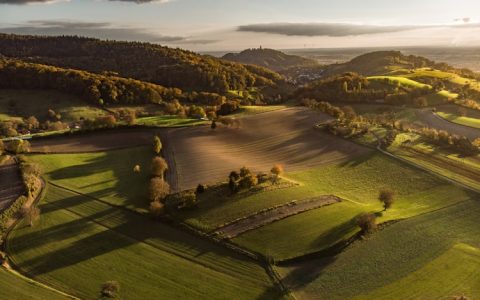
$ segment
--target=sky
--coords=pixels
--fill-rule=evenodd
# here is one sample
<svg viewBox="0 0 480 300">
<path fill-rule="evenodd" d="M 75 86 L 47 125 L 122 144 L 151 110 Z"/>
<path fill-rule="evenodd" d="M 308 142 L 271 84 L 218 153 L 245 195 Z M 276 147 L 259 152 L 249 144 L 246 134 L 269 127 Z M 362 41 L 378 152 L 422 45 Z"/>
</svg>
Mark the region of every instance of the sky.
<svg viewBox="0 0 480 300">
<path fill-rule="evenodd" d="M 119 40 L 143 41 L 198 51 L 235 51 L 259 46 L 278 49 L 369 47 L 444 46 L 480 46 L 480 0 L 404 0 L 400 1 L 382 0 L 337 0 L 333 1 L 317 0 L 111 0 L 0 0 L 0 32 L 23 34 L 62 35 L 76 35 Z"/>
</svg>

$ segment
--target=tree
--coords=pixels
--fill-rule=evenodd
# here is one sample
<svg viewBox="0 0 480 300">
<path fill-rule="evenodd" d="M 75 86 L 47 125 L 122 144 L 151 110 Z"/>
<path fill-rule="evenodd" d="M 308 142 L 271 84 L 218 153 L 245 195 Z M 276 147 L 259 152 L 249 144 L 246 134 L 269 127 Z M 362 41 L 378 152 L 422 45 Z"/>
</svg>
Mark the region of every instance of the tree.
<svg viewBox="0 0 480 300">
<path fill-rule="evenodd" d="M 28 141 L 19 139 L 15 139 L 8 143 L 6 148 L 7 150 L 16 154 L 22 153 L 26 153 L 30 151 L 30 144 Z"/>
<path fill-rule="evenodd" d="M 384 189 L 379 192 L 378 200 L 383 203 L 384 210 L 386 210 L 391 207 L 394 201 L 394 192 L 390 189 Z"/>
<path fill-rule="evenodd" d="M 5 149 L 5 147 L 3 142 L 0 138 L 0 155 L 2 155 Z"/>
<path fill-rule="evenodd" d="M 149 210 L 152 216 L 157 217 L 161 216 L 165 211 L 165 206 L 162 202 L 158 201 L 153 201 L 150 203 Z"/>
<path fill-rule="evenodd" d="M 32 206 L 33 207 L 27 208 L 26 206 L 23 210 L 23 213 L 24 217 L 30 226 L 32 227 L 36 221 L 40 218 L 40 209 Z"/>
<path fill-rule="evenodd" d="M 152 159 L 151 171 L 153 176 L 154 176 L 162 178 L 164 177 L 164 173 L 168 170 L 168 165 L 166 161 L 161 157 L 160 157 L 157 156 Z"/>
<path fill-rule="evenodd" d="M 239 184 L 242 189 L 249 189 L 254 186 L 258 184 L 258 180 L 257 177 L 251 174 L 248 174 L 239 181 Z"/>
<path fill-rule="evenodd" d="M 32 116 L 28 117 L 30 118 L 27 118 L 26 122 L 25 122 L 28 129 L 29 130 L 34 130 L 39 128 L 40 124 L 36 117 Z"/>
<path fill-rule="evenodd" d="M 271 172 L 273 176 L 273 182 L 276 183 L 278 178 L 284 171 L 283 166 L 278 164 L 273 167 L 272 166 Z"/>
<path fill-rule="evenodd" d="M 169 184 L 159 177 L 155 177 L 150 180 L 149 193 L 151 202 L 152 201 L 159 201 L 165 198 L 170 192 L 170 188 Z"/>
<path fill-rule="evenodd" d="M 359 226 L 364 234 L 371 233 L 377 228 L 376 220 L 376 216 L 373 214 L 367 213 L 363 213 L 357 217 L 356 220 L 357 225 Z"/>
<path fill-rule="evenodd" d="M 101 285 L 101 292 L 102 296 L 110 298 L 117 298 L 120 291 L 120 284 L 116 281 L 108 281 Z"/>
<path fill-rule="evenodd" d="M 211 129 L 214 130 L 216 129 L 217 125 L 216 126 L 216 122 L 214 119 L 211 124 Z"/>
<path fill-rule="evenodd" d="M 153 142 L 153 146 L 154 152 L 158 155 L 159 155 L 162 149 L 162 144 L 160 139 L 159 136 L 155 136 Z"/>
<path fill-rule="evenodd" d="M 136 114 L 134 110 L 127 110 L 125 113 L 124 118 L 127 124 L 130 125 L 134 125 L 136 122 Z"/>
<path fill-rule="evenodd" d="M 241 168 L 240 171 L 240 177 L 244 178 L 245 177 L 249 175 L 251 175 L 251 171 L 247 168 L 245 166 Z"/>
</svg>

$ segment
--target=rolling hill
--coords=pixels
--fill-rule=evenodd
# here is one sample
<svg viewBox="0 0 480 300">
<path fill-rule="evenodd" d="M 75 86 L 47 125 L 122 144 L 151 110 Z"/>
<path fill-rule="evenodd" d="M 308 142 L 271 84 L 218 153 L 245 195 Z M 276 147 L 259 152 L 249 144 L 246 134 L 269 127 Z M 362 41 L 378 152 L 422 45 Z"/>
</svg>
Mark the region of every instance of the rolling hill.
<svg viewBox="0 0 480 300">
<path fill-rule="evenodd" d="M 221 57 L 225 60 L 246 64 L 250 64 L 268 68 L 277 72 L 291 68 L 298 67 L 306 67 L 318 65 L 316 61 L 312 59 L 304 58 L 300 56 L 286 54 L 280 51 L 272 49 L 258 48 L 254 49 L 248 49 L 244 50 L 239 53 L 228 53 Z"/>
<path fill-rule="evenodd" d="M 133 42 L 105 41 L 97 39 L 72 36 L 59 36 L 55 37 L 0 34 L 0 54 L 9 57 L 18 58 L 26 61 L 66 68 L 78 69 L 96 73 L 111 74 L 153 83 L 168 87 L 174 87 L 189 90 L 219 92 L 225 92 L 229 90 L 243 90 L 250 87 L 265 86 L 274 86 L 283 80 L 282 75 L 261 67 L 230 62 L 184 50 L 170 48 L 154 44 Z"/>
</svg>

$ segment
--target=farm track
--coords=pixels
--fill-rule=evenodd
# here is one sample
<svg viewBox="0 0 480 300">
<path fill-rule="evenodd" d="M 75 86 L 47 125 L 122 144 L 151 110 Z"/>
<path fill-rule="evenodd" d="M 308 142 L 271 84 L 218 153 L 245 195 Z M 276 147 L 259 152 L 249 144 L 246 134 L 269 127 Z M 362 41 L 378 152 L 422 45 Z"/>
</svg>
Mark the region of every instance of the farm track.
<svg viewBox="0 0 480 300">
<path fill-rule="evenodd" d="M 475 128 L 463 125 L 454 123 L 444 119 L 438 116 L 428 109 L 416 110 L 417 117 L 428 126 L 435 129 L 448 131 L 449 133 L 467 137 L 471 140 L 473 140 L 480 137 L 480 129 Z"/>
<path fill-rule="evenodd" d="M 226 238 L 233 238 L 243 233 L 269 224 L 274 222 L 300 213 L 319 208 L 336 203 L 341 202 L 341 199 L 332 195 L 326 195 L 304 200 L 301 201 L 291 202 L 281 206 L 256 213 L 239 220 L 216 229 L 214 233 L 216 235 L 222 236 Z"/>
<path fill-rule="evenodd" d="M 6 163 L 0 166 L 0 212 L 4 210 L 10 206 L 18 197 L 24 193 L 24 187 L 18 165 L 14 159 L 10 158 Z"/>
</svg>

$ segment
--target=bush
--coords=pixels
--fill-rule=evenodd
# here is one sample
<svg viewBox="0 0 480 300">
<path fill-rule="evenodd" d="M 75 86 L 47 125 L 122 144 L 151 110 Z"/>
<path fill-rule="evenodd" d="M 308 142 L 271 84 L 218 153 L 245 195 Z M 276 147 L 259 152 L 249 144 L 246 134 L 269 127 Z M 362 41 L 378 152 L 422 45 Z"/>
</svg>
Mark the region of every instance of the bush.
<svg viewBox="0 0 480 300">
<path fill-rule="evenodd" d="M 207 185 L 199 184 L 196 189 L 196 193 L 199 194 L 201 194 L 205 192 L 207 187 L 205 186 Z"/>
<path fill-rule="evenodd" d="M 118 295 L 120 291 L 120 284 L 116 281 L 108 281 L 101 285 L 101 292 L 102 296 L 110 298 L 116 298 Z"/>
<path fill-rule="evenodd" d="M 248 174 L 239 181 L 239 184 L 240 188 L 245 189 L 249 189 L 254 186 L 258 184 L 258 181 L 257 177 L 252 175 L 253 174 Z"/>
<path fill-rule="evenodd" d="M 162 216 L 160 215 L 164 214 L 165 209 L 165 205 L 159 201 L 154 201 L 150 203 L 149 210 L 152 216 L 157 217 Z"/>
<path fill-rule="evenodd" d="M 160 138 L 157 136 L 154 137 L 153 146 L 154 152 L 158 155 L 159 155 L 162 149 L 162 144 Z"/>
<path fill-rule="evenodd" d="M 177 210 L 178 209 L 192 208 L 196 206 L 197 201 L 196 194 L 192 191 L 184 191 L 182 192 L 170 195 L 169 194 L 165 200 L 165 204 L 166 206 L 169 210 L 173 209 Z"/>
</svg>

